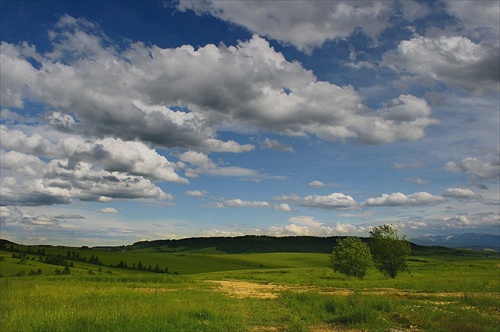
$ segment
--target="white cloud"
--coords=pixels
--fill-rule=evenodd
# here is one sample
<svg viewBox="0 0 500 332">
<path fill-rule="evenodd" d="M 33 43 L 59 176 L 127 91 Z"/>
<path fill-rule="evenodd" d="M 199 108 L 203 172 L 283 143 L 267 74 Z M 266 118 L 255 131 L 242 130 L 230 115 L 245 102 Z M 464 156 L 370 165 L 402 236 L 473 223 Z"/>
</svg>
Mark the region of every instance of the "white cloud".
<svg viewBox="0 0 500 332">
<path fill-rule="evenodd" d="M 418 185 L 426 185 L 430 183 L 430 180 L 423 179 L 419 177 L 414 178 L 412 177 L 411 177 L 407 179 L 407 180 L 412 182 Z"/>
<path fill-rule="evenodd" d="M 440 196 L 435 196 L 429 193 L 425 192 L 418 192 L 413 194 L 407 195 L 397 192 L 389 195 L 384 193 L 382 196 L 375 198 L 368 198 L 363 205 L 368 206 L 410 206 L 427 205 L 431 205 L 443 202 L 445 199 Z"/>
<path fill-rule="evenodd" d="M 272 206 L 273 209 L 277 211 L 289 212 L 293 212 L 295 210 L 289 206 L 289 205 L 285 203 L 280 203 L 282 204 L 276 204 Z"/>
<path fill-rule="evenodd" d="M 212 176 L 231 177 L 237 177 L 254 181 L 259 182 L 266 179 L 276 179 L 278 180 L 283 179 L 283 176 L 276 176 L 263 174 L 251 169 L 235 166 L 221 166 L 216 164 L 205 154 L 201 152 L 191 151 L 187 151 L 179 156 L 180 162 L 192 164 L 190 168 L 185 164 L 181 165 L 181 167 L 177 166 L 185 170 L 187 177 L 197 177 L 201 174 L 204 174 Z"/>
<path fill-rule="evenodd" d="M 2 68 L 2 74 L 0 77 L 0 102 L 3 107 L 12 107 L 21 108 L 25 105 L 23 100 L 28 94 L 26 82 L 32 82 L 36 80 L 37 71 L 24 57 L 22 53 L 27 44 L 16 46 L 10 44 L 2 41 L 0 44 L 0 68 Z"/>
<path fill-rule="evenodd" d="M 299 62 L 289 61 L 280 53 L 275 51 L 266 40 L 256 36 L 235 46 L 215 45 L 210 44 L 197 48 L 187 45 L 176 48 L 163 48 L 136 43 L 127 44 L 123 50 L 116 49 L 95 25 L 85 20 L 64 16 L 52 35 L 53 51 L 45 54 L 30 54 L 38 59 L 39 65 L 36 69 L 29 62 L 23 47 L 4 43 L 2 49 L 2 88 L 8 100 L 4 104 L 21 106 L 24 99 L 40 102 L 54 110 L 46 116 L 47 124 L 64 131 L 71 130 L 100 137 L 115 137 L 127 142 L 142 141 L 157 147 L 172 148 L 176 147 L 205 152 L 246 152 L 255 149 L 253 145 L 219 140 L 217 131 L 222 129 L 234 132 L 245 132 L 249 128 L 292 136 L 303 136 L 313 134 L 325 140 L 358 139 L 367 144 L 382 144 L 405 140 L 415 140 L 424 136 L 424 129 L 436 122 L 430 118 L 430 110 L 422 99 L 407 94 L 388 102 L 383 110 L 372 110 L 362 104 L 362 97 L 350 86 L 341 87 L 324 81 L 318 81 L 311 71 L 305 69 Z M 335 5 L 358 13 L 375 10 L 382 5 L 378 2 L 373 6 L 358 4 L 356 9 L 348 3 Z"/>
<path fill-rule="evenodd" d="M 38 133 L 29 136 L 18 130 L 11 130 L 0 124 L 0 148 L 10 150 L 29 155 L 44 157 L 49 157 L 69 160 L 74 164 L 81 161 L 89 162 L 102 167 L 106 170 L 112 172 L 118 171 L 134 175 L 139 175 L 154 180 L 160 180 L 181 183 L 189 182 L 175 173 L 175 164 L 170 162 L 164 157 L 159 155 L 156 151 L 149 148 L 144 143 L 133 141 L 124 141 L 120 139 L 107 138 L 96 140 L 88 140 L 75 136 L 69 136 L 61 139 L 55 145 Z"/>
<path fill-rule="evenodd" d="M 192 191 L 187 191 L 184 193 L 188 196 L 197 197 L 201 197 L 205 196 L 209 194 L 207 191 L 191 190 Z"/>
<path fill-rule="evenodd" d="M 130 199 L 137 198 L 167 200 L 172 200 L 172 195 L 165 193 L 149 180 L 143 177 L 115 171 L 107 171 L 83 161 L 73 162 L 67 159 L 54 159 L 47 163 L 34 156 L 27 155 L 14 151 L 2 152 L 0 166 L 2 170 L 2 176 L 0 180 L 2 189 L 1 205 L 37 205 L 68 204 L 74 199 L 97 201 L 108 201 L 114 199 Z"/>
<path fill-rule="evenodd" d="M 383 104 L 384 108 L 377 112 L 379 117 L 369 119 L 367 118 L 360 118 L 358 123 L 353 125 L 357 130 L 357 135 L 360 140 L 367 144 L 383 144 L 395 142 L 401 140 L 413 141 L 424 137 L 425 133 L 425 128 L 431 125 L 435 125 L 440 122 L 430 118 L 431 110 L 425 100 L 411 95 L 402 95 Z"/>
<path fill-rule="evenodd" d="M 496 233 L 495 229 L 497 229 L 500 224 L 500 214 L 497 212 L 485 212 L 487 213 L 467 214 L 461 214 L 450 216 L 445 216 L 441 218 L 434 218 L 419 220 L 413 220 L 400 222 L 396 225 L 400 230 L 417 231 L 426 231 L 426 233 L 433 233 L 437 234 L 445 232 L 462 232 L 465 230 L 474 230 L 481 229 L 486 233 L 490 228 L 492 233 Z"/>
<path fill-rule="evenodd" d="M 290 1 L 285 3 L 277 1 L 190 1 L 180 0 L 177 8 L 182 11 L 193 10 L 199 15 L 207 13 L 213 16 L 245 27 L 256 34 L 265 35 L 288 44 L 289 42 L 300 50 L 310 53 L 312 49 L 321 46 L 326 40 L 342 39 L 360 31 L 376 40 L 379 33 L 389 26 L 389 19 L 394 5 L 394 1 Z"/>
<path fill-rule="evenodd" d="M 445 0 L 447 6 L 446 9 L 448 13 L 459 18 L 473 29 L 489 28 L 498 38 L 500 27 L 500 4 L 496 1 L 463 1 Z"/>
<path fill-rule="evenodd" d="M 290 224 L 283 226 L 272 226 L 265 230 L 264 231 L 265 233 L 276 236 L 292 235 L 297 236 L 329 236 L 364 233 L 368 230 L 366 227 L 357 225 L 337 223 L 333 225 L 328 224 L 317 220 L 313 217 L 309 216 L 294 216 L 289 218 Z"/>
<path fill-rule="evenodd" d="M 496 213 L 496 214 L 489 213 L 487 214 L 465 215 L 459 215 L 442 220 L 442 226 L 443 226 L 449 229 L 454 229 L 458 228 L 461 229 L 465 228 L 486 227 L 498 227 L 500 224 L 500 214 Z"/>
<path fill-rule="evenodd" d="M 0 124 L 0 148 L 6 150 L 12 150 L 28 154 L 33 154 L 39 156 L 53 156 L 56 152 L 56 147 L 48 140 L 37 133 L 31 135 L 27 135 L 23 132 L 18 130 L 11 130 L 6 126 Z"/>
<path fill-rule="evenodd" d="M 385 54 L 381 63 L 386 66 L 400 73 L 414 75 L 423 78 L 430 78 L 444 83 L 453 88 L 460 88 L 474 92 L 479 92 L 499 89 L 499 51 L 498 46 L 487 42 L 477 43 L 464 36 L 443 36 L 429 37 L 420 36 L 400 42 L 396 50 Z"/>
<path fill-rule="evenodd" d="M 323 225 L 324 224 L 320 222 L 315 220 L 314 217 L 308 216 L 294 216 L 289 218 L 289 221 L 293 223 L 293 224 L 310 227 L 319 227 Z"/>
<path fill-rule="evenodd" d="M 272 140 L 268 138 L 265 138 L 264 141 L 260 142 L 260 148 L 263 149 L 269 149 L 277 151 L 294 153 L 294 148 L 289 145 L 280 142 L 276 140 Z"/>
<path fill-rule="evenodd" d="M 471 190 L 466 188 L 447 188 L 445 194 L 444 192 L 442 196 L 447 197 L 458 199 L 468 200 L 475 199 L 479 198 L 480 196 Z"/>
<path fill-rule="evenodd" d="M 462 172 L 467 174 L 473 178 L 478 179 L 498 179 L 500 176 L 500 160 L 497 155 L 496 160 L 495 159 L 488 161 L 482 161 L 476 158 L 470 157 L 465 158 L 461 160 L 458 164 L 452 161 L 447 162 L 445 166 L 446 169 L 453 172 Z"/>
<path fill-rule="evenodd" d="M 210 169 L 215 168 L 217 167 L 209 157 L 205 154 L 201 152 L 191 151 L 187 151 L 182 154 L 179 158 L 182 162 L 187 162 L 195 166 L 198 166 L 204 169 Z"/>
<path fill-rule="evenodd" d="M 282 212 L 291 212 L 295 211 L 286 203 L 280 204 L 271 204 L 265 201 L 252 201 L 244 200 L 237 198 L 233 199 L 224 199 L 219 202 L 208 204 L 207 207 L 222 208 L 239 208 L 243 207 L 252 208 L 262 208 L 269 209 Z"/>
<path fill-rule="evenodd" d="M 269 208 L 270 206 L 271 205 L 267 202 L 263 201 L 250 201 L 242 200 L 238 198 L 234 199 L 226 199 L 214 204 L 213 206 L 217 208 L 239 207 L 264 208 Z"/>
<path fill-rule="evenodd" d="M 109 207 L 107 208 L 103 208 L 96 211 L 103 214 L 118 214 L 118 211 L 116 209 Z"/>
<path fill-rule="evenodd" d="M 323 182 L 316 180 L 312 181 L 308 184 L 308 187 L 317 188 L 323 187 L 326 185 Z"/>
<path fill-rule="evenodd" d="M 350 196 L 346 195 L 342 193 L 333 193 L 326 196 L 320 196 L 316 195 L 310 196 L 300 197 L 296 195 L 284 196 L 278 196 L 273 198 L 273 200 L 286 201 L 296 205 L 301 206 L 313 208 L 326 209 L 349 209 L 356 208 L 359 204 Z"/>
</svg>

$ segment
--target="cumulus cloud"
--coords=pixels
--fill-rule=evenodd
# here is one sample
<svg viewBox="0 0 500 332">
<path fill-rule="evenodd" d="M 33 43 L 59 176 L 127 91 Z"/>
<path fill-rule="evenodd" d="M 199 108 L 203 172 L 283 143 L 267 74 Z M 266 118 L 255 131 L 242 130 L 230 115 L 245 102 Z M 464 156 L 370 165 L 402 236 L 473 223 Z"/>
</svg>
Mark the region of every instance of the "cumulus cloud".
<svg viewBox="0 0 500 332">
<path fill-rule="evenodd" d="M 459 228 L 464 228 L 487 227 L 497 227 L 500 223 L 500 214 L 496 213 L 484 213 L 486 214 L 464 215 L 459 215 L 448 218 L 443 219 L 441 223 L 445 227 L 450 229 Z"/>
<path fill-rule="evenodd" d="M 331 209 L 349 209 L 356 208 L 359 204 L 350 196 L 346 195 L 342 193 L 334 193 L 324 196 L 319 196 L 317 195 L 301 197 L 296 195 L 284 196 L 277 196 L 273 198 L 273 200 L 290 202 L 291 203 L 300 206 L 330 210 Z"/>
<path fill-rule="evenodd" d="M 317 188 L 324 187 L 325 185 L 322 181 L 314 180 L 315 181 L 311 181 L 308 185 L 308 187 Z"/>
<path fill-rule="evenodd" d="M 277 211 L 289 212 L 293 212 L 295 210 L 289 206 L 289 205 L 285 203 L 280 203 L 282 204 L 274 204 L 272 208 Z"/>
<path fill-rule="evenodd" d="M 397 193 L 387 194 L 383 194 L 382 196 L 374 198 L 368 198 L 364 203 L 365 206 L 408 206 L 431 205 L 436 204 L 445 201 L 444 197 L 439 196 L 435 196 L 429 193 L 425 192 L 419 192 L 412 194 L 408 195 L 398 192 Z"/>
<path fill-rule="evenodd" d="M 69 204 L 74 199 L 94 201 L 108 201 L 114 199 L 124 199 L 143 198 L 148 199 L 171 200 L 173 196 L 165 193 L 145 177 L 114 171 L 108 171 L 84 161 L 72 162 L 67 159 L 53 159 L 47 163 L 36 157 L 13 151 L 6 152 L 2 151 L 0 164 L 2 171 L 1 185 L 2 189 L 2 195 L 0 205 L 38 205 Z"/>
<path fill-rule="evenodd" d="M 103 214 L 118 214 L 118 211 L 116 209 L 109 207 L 107 208 L 103 208 L 96 211 Z"/>
<path fill-rule="evenodd" d="M 442 36 L 428 37 L 420 36 L 400 42 L 397 49 L 384 55 L 381 64 L 401 73 L 412 75 L 425 79 L 430 78 L 441 82 L 453 88 L 461 88 L 473 92 L 480 92 L 490 90 L 497 90 L 499 86 L 499 53 L 498 42 L 496 45 L 486 42 L 477 43 L 464 36 Z"/>
<path fill-rule="evenodd" d="M 353 125 L 357 130 L 357 136 L 361 142 L 368 144 L 380 144 L 389 143 L 401 140 L 413 141 L 423 137 L 425 134 L 425 128 L 431 125 L 435 125 L 440 122 L 430 117 L 431 109 L 425 100 L 411 95 L 402 94 L 397 98 L 385 102 L 382 109 L 377 111 L 378 117 L 369 119 L 367 118 L 361 118 L 357 124 Z"/>
<path fill-rule="evenodd" d="M 265 233 L 278 236 L 288 235 L 299 236 L 330 236 L 363 233 L 368 230 L 365 226 L 354 225 L 346 223 L 338 223 L 331 225 L 317 220 L 313 217 L 309 216 L 294 216 L 289 218 L 290 224 L 283 226 L 273 226 L 267 229 Z"/>
<path fill-rule="evenodd" d="M 464 200 L 478 199 L 476 198 L 480 197 L 480 196 L 471 190 L 466 188 L 447 188 L 445 194 L 444 192 L 442 196 L 447 197 Z"/>
<path fill-rule="evenodd" d="M 194 1 L 180 0 L 177 8 L 181 11 L 191 10 L 199 14 L 209 14 L 220 19 L 246 27 L 250 31 L 293 45 L 297 48 L 308 53 L 313 49 L 322 45 L 325 41 L 345 38 L 360 31 L 373 39 L 377 39 L 379 33 L 389 26 L 389 19 L 394 7 L 394 1 L 290 1 L 285 4 L 274 1 Z"/>
<path fill-rule="evenodd" d="M 39 101 L 55 111 L 46 115 L 47 124 L 64 131 L 72 130 L 100 137 L 117 137 L 124 141 L 142 141 L 157 147 L 172 148 L 176 147 L 205 152 L 246 152 L 255 149 L 253 145 L 219 140 L 217 131 L 221 129 L 242 133 L 250 128 L 292 136 L 315 135 L 325 140 L 358 139 L 367 144 L 381 144 L 422 138 L 426 127 L 436 123 L 430 116 L 430 111 L 424 100 L 410 95 L 403 95 L 386 103 L 382 110 L 373 110 L 362 104 L 362 97 L 350 86 L 341 86 L 318 80 L 311 71 L 305 69 L 299 62 L 289 61 L 280 53 L 275 51 L 266 40 L 258 36 L 231 46 L 209 44 L 197 48 L 187 45 L 176 48 L 163 48 L 131 42 L 122 49 L 115 48 L 94 23 L 65 16 L 51 34 L 53 52 L 39 54 L 33 49 L 28 54 L 22 46 L 2 43 L 2 97 L 5 93 L 5 107 L 13 106 L 22 107 L 24 100 Z M 345 7 L 348 12 L 372 11 L 384 4 L 367 5 L 336 4 Z M 39 63 L 36 68 L 29 63 L 35 57 Z"/>
<path fill-rule="evenodd" d="M 69 136 L 61 139 L 55 144 L 38 134 L 28 135 L 18 130 L 11 130 L 4 125 L 0 125 L 0 147 L 5 150 L 12 150 L 23 154 L 35 156 L 67 159 L 74 164 L 83 161 L 99 165 L 104 169 L 111 172 L 122 172 L 134 175 L 139 175 L 154 180 L 160 180 L 181 183 L 189 182 L 175 173 L 175 164 L 170 162 L 166 158 L 144 144 L 136 141 L 124 141 L 120 139 L 108 138 L 96 140 L 88 140 L 75 136 Z"/>
<path fill-rule="evenodd" d="M 498 179 L 500 176 L 500 160 L 497 155 L 497 158 L 487 161 L 483 161 L 476 158 L 470 157 L 464 158 L 458 163 L 451 161 L 447 162 L 445 166 L 446 169 L 453 172 L 460 172 L 465 173 L 475 179 Z"/>
</svg>

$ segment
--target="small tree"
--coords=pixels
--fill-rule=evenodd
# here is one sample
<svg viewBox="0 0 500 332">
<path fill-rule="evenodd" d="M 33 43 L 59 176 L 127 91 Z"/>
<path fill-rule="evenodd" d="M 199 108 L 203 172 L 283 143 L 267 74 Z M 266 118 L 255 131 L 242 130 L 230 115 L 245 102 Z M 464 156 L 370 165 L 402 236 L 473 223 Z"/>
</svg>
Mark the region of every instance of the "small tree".
<svg viewBox="0 0 500 332">
<path fill-rule="evenodd" d="M 68 275 L 71 274 L 69 267 L 70 266 L 65 266 L 65 267 L 62 272 L 62 274 Z"/>
<path fill-rule="evenodd" d="M 373 256 L 373 259 L 378 270 L 392 278 L 396 277 L 400 270 L 407 269 L 406 260 L 411 251 L 409 243 L 404 236 L 400 237 L 397 229 L 391 225 L 381 225 L 383 226 L 374 227 L 370 233 L 370 249 Z"/>
<path fill-rule="evenodd" d="M 337 240 L 336 245 L 331 256 L 332 265 L 333 271 L 349 276 L 354 276 L 360 279 L 364 277 L 369 266 L 373 264 L 372 259 L 368 245 L 362 242 L 359 238 L 351 237 Z"/>
</svg>

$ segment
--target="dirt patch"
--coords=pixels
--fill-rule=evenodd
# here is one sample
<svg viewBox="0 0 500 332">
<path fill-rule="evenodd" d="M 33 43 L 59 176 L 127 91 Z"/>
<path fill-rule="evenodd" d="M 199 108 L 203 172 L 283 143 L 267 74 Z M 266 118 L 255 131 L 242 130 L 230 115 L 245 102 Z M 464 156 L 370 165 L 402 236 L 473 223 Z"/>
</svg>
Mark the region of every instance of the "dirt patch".
<svg viewBox="0 0 500 332">
<path fill-rule="evenodd" d="M 242 281 L 230 280 L 208 280 L 207 282 L 219 285 L 216 291 L 228 294 L 229 296 L 241 298 L 277 298 L 280 292 L 287 291 L 294 291 L 299 292 L 312 291 L 325 294 L 341 296 L 348 296 L 354 293 L 354 291 L 346 288 L 325 287 L 305 286 L 290 286 Z M 391 288 L 367 288 L 359 290 L 359 292 L 366 295 L 389 295 L 411 299 L 420 299 L 432 297 L 438 297 L 461 298 L 465 294 L 461 292 L 442 292 L 438 293 L 407 291 Z M 500 299 L 500 294 L 494 293 L 468 293 L 473 296 L 486 296 Z"/>
<path fill-rule="evenodd" d="M 280 292 L 290 289 L 290 287 L 271 284 L 263 284 L 250 282 L 240 281 L 231 281 L 225 280 L 217 281 L 209 280 L 210 283 L 218 284 L 220 287 L 215 290 L 217 291 L 226 293 L 230 296 L 241 298 L 277 298 Z"/>
</svg>

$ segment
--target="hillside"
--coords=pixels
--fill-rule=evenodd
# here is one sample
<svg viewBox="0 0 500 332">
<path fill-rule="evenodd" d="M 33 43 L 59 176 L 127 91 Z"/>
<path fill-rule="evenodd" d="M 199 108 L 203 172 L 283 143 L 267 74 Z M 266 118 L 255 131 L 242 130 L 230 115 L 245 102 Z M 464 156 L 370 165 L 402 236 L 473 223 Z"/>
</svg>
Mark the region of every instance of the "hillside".
<svg viewBox="0 0 500 332">
<path fill-rule="evenodd" d="M 290 252 L 315 253 L 331 253 L 336 243 L 337 239 L 342 238 L 337 236 L 329 237 L 299 236 L 278 237 L 247 235 L 248 236 L 228 237 L 197 237 L 181 239 L 169 239 L 146 241 L 140 241 L 131 245 L 113 246 L 98 246 L 91 248 L 85 246 L 78 248 L 84 250 L 91 249 L 108 252 L 135 252 L 164 253 L 186 252 L 195 253 L 223 253 L 232 254 L 255 253 Z M 16 244 L 8 240 L 0 239 L 0 248 L 6 248 Z M 410 242 L 412 251 L 423 251 L 425 247 Z M 369 242 L 370 238 L 361 238 L 362 241 Z M 44 245 L 44 247 L 54 247 L 49 245 Z M 64 246 L 56 246 L 60 248 L 64 248 Z"/>
<path fill-rule="evenodd" d="M 215 248 L 216 252 L 233 254 L 240 253 L 261 253 L 284 252 L 323 253 L 331 253 L 333 248 L 340 237 L 291 236 L 287 237 L 257 236 L 249 235 L 248 236 L 230 237 L 206 237 L 190 238 L 175 240 L 165 240 L 143 241 L 137 242 L 125 249 L 129 250 L 152 249 L 161 252 L 193 251 L 208 248 Z M 421 246 L 411 244 L 413 250 L 422 250 Z M 365 242 L 369 242 L 369 238 L 360 238 Z"/>
</svg>

